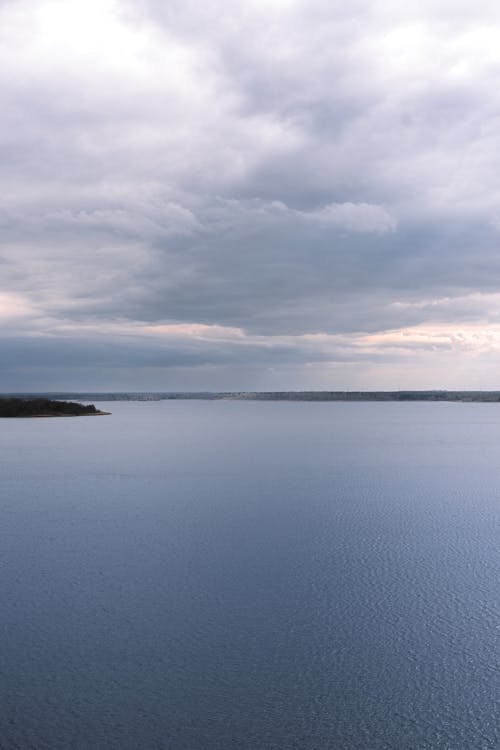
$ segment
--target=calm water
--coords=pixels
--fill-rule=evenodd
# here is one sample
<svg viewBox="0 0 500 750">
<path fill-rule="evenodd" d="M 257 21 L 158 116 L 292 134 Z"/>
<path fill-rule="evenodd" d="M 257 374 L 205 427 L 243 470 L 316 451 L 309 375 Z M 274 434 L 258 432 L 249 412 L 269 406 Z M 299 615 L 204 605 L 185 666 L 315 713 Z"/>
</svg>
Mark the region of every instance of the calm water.
<svg viewBox="0 0 500 750">
<path fill-rule="evenodd" d="M 356 750 L 446 748 L 453 750 L 500 747 L 500 405 L 421 403 L 283 403 L 174 401 L 108 404 L 112 417 L 41 420 L 0 420 L 0 693 L 0 746 L 2 750 L 117 749 Z"/>
</svg>

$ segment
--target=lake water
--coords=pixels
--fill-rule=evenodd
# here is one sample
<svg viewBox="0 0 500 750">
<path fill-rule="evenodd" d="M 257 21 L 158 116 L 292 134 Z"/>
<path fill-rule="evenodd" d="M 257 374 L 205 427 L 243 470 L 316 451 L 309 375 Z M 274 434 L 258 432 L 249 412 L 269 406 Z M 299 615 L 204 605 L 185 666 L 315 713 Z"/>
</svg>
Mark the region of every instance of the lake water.
<svg viewBox="0 0 500 750">
<path fill-rule="evenodd" d="M 103 403 L 113 416 L 68 419 L 0 420 L 0 749 L 237 750 L 368 750 L 475 749 L 500 747 L 500 404 L 392 403 L 309 403 L 164 401 Z"/>
</svg>

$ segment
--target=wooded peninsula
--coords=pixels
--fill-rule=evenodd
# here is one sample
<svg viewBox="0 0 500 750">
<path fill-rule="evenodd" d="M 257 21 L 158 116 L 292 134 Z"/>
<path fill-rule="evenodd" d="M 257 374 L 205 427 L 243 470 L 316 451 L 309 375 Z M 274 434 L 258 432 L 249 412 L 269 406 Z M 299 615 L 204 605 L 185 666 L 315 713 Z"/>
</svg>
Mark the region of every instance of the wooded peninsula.
<svg viewBox="0 0 500 750">
<path fill-rule="evenodd" d="M 54 417 L 65 416 L 83 416 L 108 414 L 108 412 L 99 411 L 94 405 L 86 405 L 75 402 L 61 401 L 44 398 L 11 398 L 0 397 L 0 418 Z"/>
</svg>

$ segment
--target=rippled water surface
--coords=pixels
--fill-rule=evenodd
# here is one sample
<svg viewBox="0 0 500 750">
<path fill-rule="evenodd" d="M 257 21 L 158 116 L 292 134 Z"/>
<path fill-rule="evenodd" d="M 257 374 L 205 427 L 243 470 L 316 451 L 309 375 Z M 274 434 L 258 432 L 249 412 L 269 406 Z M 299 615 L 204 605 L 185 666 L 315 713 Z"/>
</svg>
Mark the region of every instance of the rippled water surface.
<svg viewBox="0 0 500 750">
<path fill-rule="evenodd" d="M 113 416 L 66 419 L 0 420 L 0 748 L 47 749 L 289 750 L 468 749 L 500 747 L 500 404 L 392 403 L 282 403 L 174 401 L 108 404 Z"/>
</svg>

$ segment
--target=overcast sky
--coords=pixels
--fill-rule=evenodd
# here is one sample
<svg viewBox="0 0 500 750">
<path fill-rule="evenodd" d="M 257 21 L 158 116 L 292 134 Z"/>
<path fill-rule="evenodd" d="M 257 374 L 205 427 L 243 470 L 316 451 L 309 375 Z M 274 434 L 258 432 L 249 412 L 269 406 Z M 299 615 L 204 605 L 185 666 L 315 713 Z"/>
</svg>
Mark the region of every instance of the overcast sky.
<svg viewBox="0 0 500 750">
<path fill-rule="evenodd" d="M 500 388 L 500 7 L 495 1 L 427 0 L 409 4 L 388 0 L 204 0 L 0 0 L 0 390 L 110 390 L 487 388 Z"/>
</svg>

